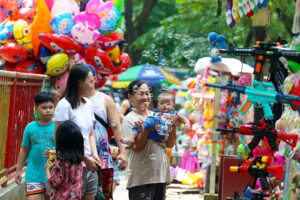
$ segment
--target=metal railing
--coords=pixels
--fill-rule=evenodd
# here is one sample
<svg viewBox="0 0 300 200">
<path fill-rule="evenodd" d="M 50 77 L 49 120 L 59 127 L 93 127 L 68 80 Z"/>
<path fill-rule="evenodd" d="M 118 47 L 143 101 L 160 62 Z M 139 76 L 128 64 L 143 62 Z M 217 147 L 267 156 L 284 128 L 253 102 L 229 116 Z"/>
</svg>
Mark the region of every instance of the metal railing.
<svg viewBox="0 0 300 200">
<path fill-rule="evenodd" d="M 12 72 L 0 70 L 0 141 L 1 148 L 0 149 L 0 172 L 2 171 L 6 173 L 6 177 L 0 174 L 0 181 L 6 179 L 10 179 L 10 176 L 14 171 L 17 161 L 23 137 L 23 131 L 28 123 L 34 120 L 34 103 L 33 99 L 34 95 L 42 90 L 45 91 L 50 90 L 51 82 L 50 77 L 46 75 Z"/>
</svg>

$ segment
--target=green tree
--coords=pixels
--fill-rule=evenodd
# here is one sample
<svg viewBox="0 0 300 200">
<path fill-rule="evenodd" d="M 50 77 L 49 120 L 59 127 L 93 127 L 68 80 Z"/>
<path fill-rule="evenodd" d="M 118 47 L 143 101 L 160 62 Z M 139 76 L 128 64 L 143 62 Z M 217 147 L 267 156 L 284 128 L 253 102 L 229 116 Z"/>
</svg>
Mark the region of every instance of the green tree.
<svg viewBox="0 0 300 200">
<path fill-rule="evenodd" d="M 174 1 L 168 0 L 158 0 L 153 7 L 147 18 L 143 23 L 143 29 L 136 34 L 136 39 L 129 41 L 130 48 L 135 51 L 140 53 L 138 58 L 134 64 L 145 63 L 161 64 L 161 65 L 180 69 L 184 68 L 192 71 L 197 60 L 202 57 L 209 56 L 210 48 L 210 44 L 207 38 L 209 32 L 214 32 L 227 36 L 227 43 L 231 43 L 235 46 L 240 47 L 247 46 L 251 46 L 255 43 L 251 23 L 251 18 L 244 23 L 239 22 L 231 29 L 227 26 L 225 18 L 225 9 L 226 5 L 220 1 L 214 0 L 178 0 Z M 293 14 L 295 11 L 295 4 L 294 0 L 279 1 L 271 1 L 269 5 L 271 12 L 271 25 L 269 29 L 270 36 L 270 40 L 274 41 L 279 36 L 291 42 L 292 35 L 290 30 L 293 18 Z M 133 26 L 138 29 L 140 21 L 141 12 L 146 1 L 136 0 L 132 0 L 134 7 L 132 14 L 132 19 L 140 19 L 139 22 L 133 20 Z M 127 35 L 129 30 L 127 28 Z"/>
</svg>

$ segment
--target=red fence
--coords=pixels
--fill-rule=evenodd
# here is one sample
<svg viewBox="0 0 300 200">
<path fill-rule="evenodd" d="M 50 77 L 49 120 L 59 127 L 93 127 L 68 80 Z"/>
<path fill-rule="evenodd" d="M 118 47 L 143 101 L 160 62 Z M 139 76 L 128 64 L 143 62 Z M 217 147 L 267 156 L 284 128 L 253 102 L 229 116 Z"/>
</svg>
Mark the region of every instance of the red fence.
<svg viewBox="0 0 300 200">
<path fill-rule="evenodd" d="M 25 128 L 28 123 L 34 120 L 34 103 L 33 98 L 35 94 L 41 91 L 43 83 L 49 85 L 50 80 L 49 76 L 43 75 L 9 72 L 0 70 L 0 77 L 7 77 L 12 84 L 10 84 L 10 103 L 6 105 L 9 109 L 9 116 L 8 120 L 7 127 L 6 139 L 6 147 L 2 148 L 7 150 L 5 152 L 5 163 L 4 167 L 8 169 L 13 167 L 17 162 L 19 152 L 22 141 L 23 136 L 23 132 Z M 44 88 L 44 90 L 49 90 L 49 88 Z M 3 97 L 1 95 L 1 102 Z M 1 156 L 4 154 L 0 154 Z M 1 164 L 0 169 L 1 171 Z"/>
</svg>

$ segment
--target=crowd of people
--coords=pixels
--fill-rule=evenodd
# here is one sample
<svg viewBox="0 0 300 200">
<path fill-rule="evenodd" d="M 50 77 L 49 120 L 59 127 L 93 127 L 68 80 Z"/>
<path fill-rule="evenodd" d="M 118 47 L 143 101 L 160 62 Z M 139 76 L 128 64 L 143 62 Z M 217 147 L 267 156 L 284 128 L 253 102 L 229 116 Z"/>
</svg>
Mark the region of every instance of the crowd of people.
<svg viewBox="0 0 300 200">
<path fill-rule="evenodd" d="M 83 199 L 112 200 L 115 186 L 118 182 L 118 170 L 126 170 L 128 177 L 127 187 L 130 200 L 148 199 L 153 200 L 165 200 L 166 185 L 171 182 L 170 166 L 166 149 L 174 147 L 176 140 L 176 130 L 178 123 L 184 123 L 186 130 L 190 128 L 189 121 L 174 111 L 175 105 L 174 97 L 171 93 L 165 92 L 158 97 L 158 108 L 155 112 L 150 110 L 151 100 L 150 88 L 147 83 L 141 80 L 132 81 L 129 85 L 124 99 L 119 109 L 111 96 L 103 93 L 95 88 L 95 71 L 93 67 L 87 64 L 76 64 L 71 68 L 65 90 L 60 101 L 55 105 L 52 93 L 42 92 L 34 96 L 35 110 L 39 114 L 39 119 L 28 124 L 24 132 L 22 144 L 17 165 L 16 184 L 22 184 L 22 169 L 26 159 L 28 158 L 25 180 L 25 192 L 27 200 L 43 199 Z M 48 158 L 50 149 L 55 149 L 57 159 L 52 163 Z M 119 148 L 116 156 L 112 155 L 111 148 L 112 143 Z M 125 148 L 122 143 L 126 138 L 131 144 Z"/>
</svg>

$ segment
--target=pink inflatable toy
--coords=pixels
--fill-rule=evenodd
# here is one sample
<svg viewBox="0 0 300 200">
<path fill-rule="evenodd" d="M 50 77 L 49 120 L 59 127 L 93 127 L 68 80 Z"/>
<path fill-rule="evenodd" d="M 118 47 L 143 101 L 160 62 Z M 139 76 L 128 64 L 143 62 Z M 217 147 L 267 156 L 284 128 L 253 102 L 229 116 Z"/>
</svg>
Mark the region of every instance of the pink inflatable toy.
<svg viewBox="0 0 300 200">
<path fill-rule="evenodd" d="M 57 16 L 55 15 L 65 12 L 71 12 L 73 17 L 79 13 L 79 7 L 77 3 L 73 0 L 56 0 L 53 5 L 51 11 L 51 15 L 52 17 Z"/>
</svg>

